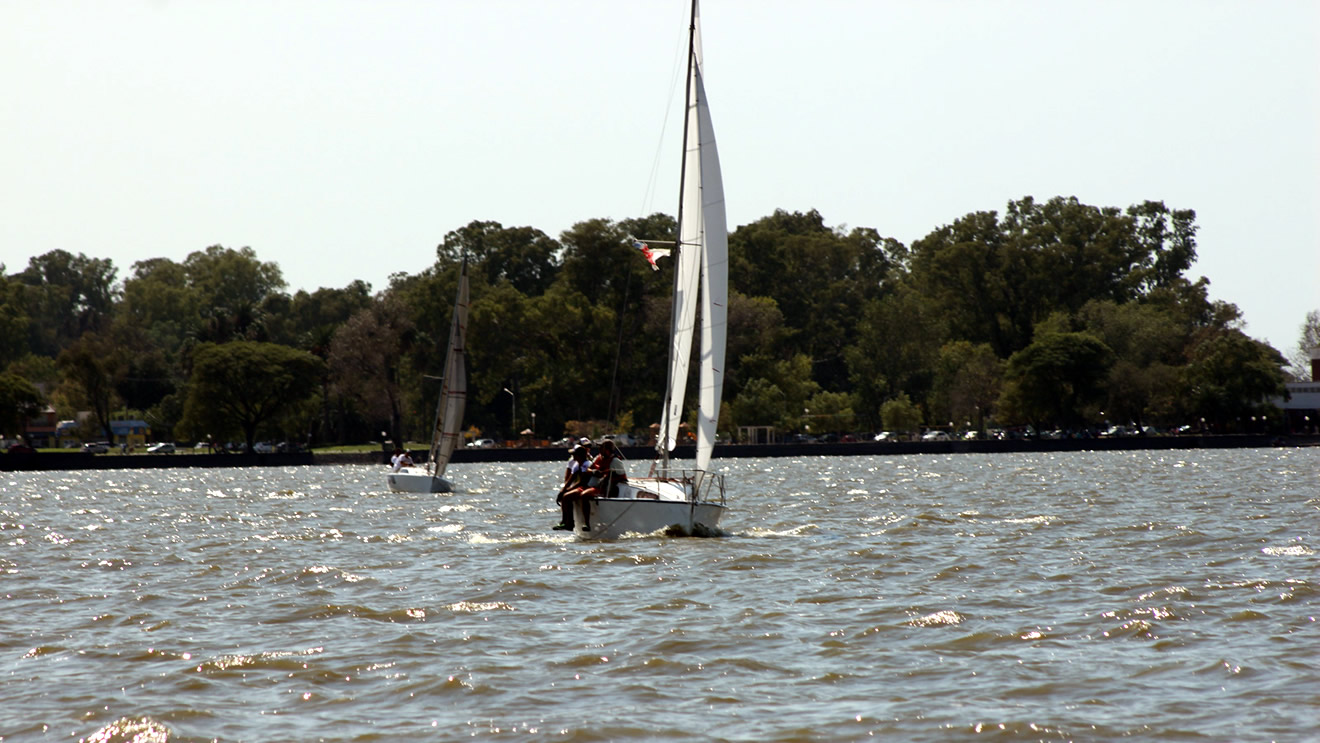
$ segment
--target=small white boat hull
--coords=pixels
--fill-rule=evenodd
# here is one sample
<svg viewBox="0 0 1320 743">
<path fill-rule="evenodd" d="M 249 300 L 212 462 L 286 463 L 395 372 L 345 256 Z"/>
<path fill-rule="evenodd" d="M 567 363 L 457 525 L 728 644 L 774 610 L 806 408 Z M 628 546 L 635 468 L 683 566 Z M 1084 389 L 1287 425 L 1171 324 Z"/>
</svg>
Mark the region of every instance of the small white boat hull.
<svg viewBox="0 0 1320 743">
<path fill-rule="evenodd" d="M 631 480 L 619 487 L 616 497 L 591 499 L 589 526 L 585 526 L 580 503 L 574 506 L 575 537 L 587 540 L 614 540 L 626 534 L 650 534 L 663 531 L 672 536 L 713 536 L 721 534 L 719 526 L 726 508 L 723 502 L 723 476 L 704 473 L 686 473 L 681 478 L 646 478 Z"/>
<path fill-rule="evenodd" d="M 444 478 L 433 475 L 427 472 L 425 468 L 411 467 L 406 467 L 396 472 L 390 472 L 387 476 L 388 487 L 393 492 L 434 493 L 447 493 L 452 492 L 452 484 Z"/>
</svg>

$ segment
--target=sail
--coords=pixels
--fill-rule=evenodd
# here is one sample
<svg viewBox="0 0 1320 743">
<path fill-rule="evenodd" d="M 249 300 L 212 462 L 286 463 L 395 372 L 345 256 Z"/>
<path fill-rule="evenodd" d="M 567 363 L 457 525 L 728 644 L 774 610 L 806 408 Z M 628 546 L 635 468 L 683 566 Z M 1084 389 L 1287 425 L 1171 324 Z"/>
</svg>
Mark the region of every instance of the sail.
<svg viewBox="0 0 1320 743">
<path fill-rule="evenodd" d="M 438 477 L 443 474 L 460 437 L 467 392 L 465 340 L 469 298 L 467 263 L 465 257 L 460 269 L 457 294 L 454 308 L 441 392 L 437 407 L 428 467 L 433 467 L 432 474 Z"/>
<path fill-rule="evenodd" d="M 703 80 L 699 11 L 695 0 L 692 9 L 691 47 L 688 73 L 683 180 L 681 186 L 678 251 L 673 302 L 669 387 L 661 423 L 665 450 L 672 451 L 677 444 L 690 365 L 692 343 L 701 317 L 700 352 L 701 370 L 698 418 L 698 469 L 709 463 L 719 411 L 724 361 L 727 295 L 727 238 L 722 181 Z"/>
<path fill-rule="evenodd" d="M 697 428 L 697 470 L 708 469 L 714 445 L 721 402 L 727 328 L 727 282 L 728 276 L 727 231 L 723 190 L 718 154 L 701 72 L 698 65 L 695 80 L 698 126 L 701 207 L 699 224 L 702 233 L 701 294 L 701 358 Z"/>
</svg>

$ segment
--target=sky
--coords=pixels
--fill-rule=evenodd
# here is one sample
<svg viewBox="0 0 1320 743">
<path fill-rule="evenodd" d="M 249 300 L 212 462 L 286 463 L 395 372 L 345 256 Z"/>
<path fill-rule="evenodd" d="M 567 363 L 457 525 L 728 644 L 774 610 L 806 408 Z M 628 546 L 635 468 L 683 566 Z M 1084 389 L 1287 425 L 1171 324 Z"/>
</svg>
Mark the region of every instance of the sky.
<svg viewBox="0 0 1320 743">
<path fill-rule="evenodd" d="M 160 256 L 177 261 L 208 246 L 247 247 L 280 267 L 291 291 L 345 286 L 358 278 L 384 290 L 392 273 L 426 270 L 445 234 L 475 220 L 537 228 L 554 237 L 580 220 L 630 218 L 677 209 L 682 73 L 688 10 L 684 0 L 115 0 L 0 0 L 0 261 L 11 274 L 55 248 L 113 260 L 123 280 L 137 261 Z M 1308 311 L 1320 309 L 1320 4 L 1310 0 L 1075 0 L 705 0 L 701 9 L 707 91 L 720 150 L 730 230 L 775 212 L 818 210 L 832 228 L 870 227 L 908 244 L 973 211 L 1000 211 L 1011 199 L 1074 196 L 1086 204 L 1122 207 L 1153 199 L 1197 212 L 1199 258 L 1188 278 L 1208 277 L 1211 296 L 1239 306 L 1249 334 L 1291 354 Z"/>
</svg>

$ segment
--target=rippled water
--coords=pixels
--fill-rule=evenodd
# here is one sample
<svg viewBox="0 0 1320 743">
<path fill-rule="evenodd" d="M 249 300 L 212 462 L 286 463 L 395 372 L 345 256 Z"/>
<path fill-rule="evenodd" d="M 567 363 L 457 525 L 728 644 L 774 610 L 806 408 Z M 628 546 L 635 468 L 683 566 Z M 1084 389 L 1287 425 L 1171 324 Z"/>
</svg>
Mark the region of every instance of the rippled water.
<svg viewBox="0 0 1320 743">
<path fill-rule="evenodd" d="M 5 474 L 0 507 L 0 740 L 189 741 L 461 739 L 818 741 L 849 740 L 1316 740 L 1320 710 L 1317 543 L 1320 449 L 1253 450 L 727 460 L 732 507 L 721 539 L 640 538 L 582 544 L 548 528 L 559 518 L 550 496 L 561 470 L 554 464 L 455 465 L 456 495 L 388 494 L 382 469 L 354 466 Z"/>
</svg>

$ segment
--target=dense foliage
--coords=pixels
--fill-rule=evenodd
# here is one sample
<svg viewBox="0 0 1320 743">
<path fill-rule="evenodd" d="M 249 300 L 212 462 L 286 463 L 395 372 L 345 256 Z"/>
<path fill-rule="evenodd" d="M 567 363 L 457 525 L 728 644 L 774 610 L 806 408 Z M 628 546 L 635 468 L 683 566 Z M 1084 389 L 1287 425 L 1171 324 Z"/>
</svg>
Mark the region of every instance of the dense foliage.
<svg viewBox="0 0 1320 743">
<path fill-rule="evenodd" d="M 278 265 L 261 261 L 252 249 L 211 246 L 177 262 L 162 257 L 136 263 L 121 283 L 112 262 L 57 250 L 32 259 L 21 272 L 0 276 L 0 356 L 6 421 L 33 408 L 32 389 L 64 419 L 82 410 L 100 431 L 112 417 L 145 416 L 159 438 L 216 436 L 320 443 L 415 438 L 429 431 L 459 263 L 465 254 L 472 265 L 468 422 L 488 436 L 513 438 L 532 426 L 537 437 L 645 430 L 658 416 L 665 377 L 672 264 L 664 259 L 656 273 L 625 241 L 627 235 L 664 240 L 676 230 L 672 217 L 658 214 L 641 219 L 582 221 L 554 239 L 535 228 L 476 221 L 444 235 L 432 266 L 417 274 L 396 274 L 379 293 L 364 283 L 288 294 Z M 870 228 L 829 228 L 820 214 L 778 211 L 730 233 L 729 358 L 721 428 L 736 438 L 738 426 L 773 426 L 782 431 L 861 431 L 892 427 L 984 428 L 991 425 L 1079 428 L 1113 422 L 1171 426 L 1195 420 L 1230 431 L 1245 417 L 1277 415 L 1267 399 L 1283 393 L 1285 359 L 1276 350 L 1243 334 L 1237 307 L 1208 299 L 1206 282 L 1185 276 L 1196 257 L 1195 214 L 1150 201 L 1124 209 L 1084 205 L 1074 198 L 1023 199 L 1003 210 L 967 214 L 906 247 Z"/>
</svg>

